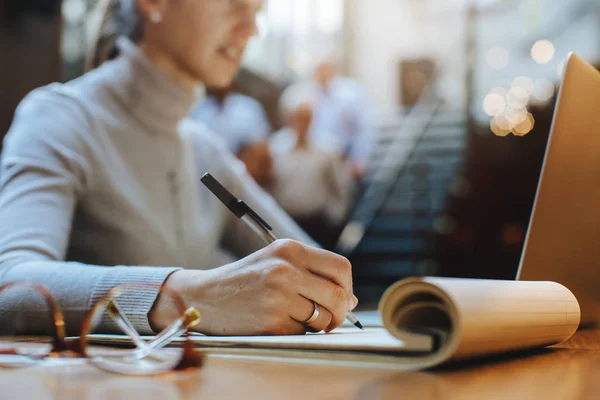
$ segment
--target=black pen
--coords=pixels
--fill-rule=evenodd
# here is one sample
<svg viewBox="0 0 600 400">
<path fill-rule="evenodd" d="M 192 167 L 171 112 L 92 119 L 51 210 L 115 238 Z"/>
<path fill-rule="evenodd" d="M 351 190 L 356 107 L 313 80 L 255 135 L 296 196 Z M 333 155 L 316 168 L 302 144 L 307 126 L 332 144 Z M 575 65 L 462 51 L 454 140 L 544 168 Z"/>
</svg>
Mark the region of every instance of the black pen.
<svg viewBox="0 0 600 400">
<path fill-rule="evenodd" d="M 253 210 L 243 201 L 237 198 L 219 183 L 210 173 L 206 173 L 201 179 L 201 182 L 229 209 L 233 214 L 244 222 L 269 245 L 271 243 L 278 239 L 272 234 L 272 227 Z M 364 329 L 362 325 L 351 311 L 349 311 L 346 318 L 360 329 Z"/>
</svg>

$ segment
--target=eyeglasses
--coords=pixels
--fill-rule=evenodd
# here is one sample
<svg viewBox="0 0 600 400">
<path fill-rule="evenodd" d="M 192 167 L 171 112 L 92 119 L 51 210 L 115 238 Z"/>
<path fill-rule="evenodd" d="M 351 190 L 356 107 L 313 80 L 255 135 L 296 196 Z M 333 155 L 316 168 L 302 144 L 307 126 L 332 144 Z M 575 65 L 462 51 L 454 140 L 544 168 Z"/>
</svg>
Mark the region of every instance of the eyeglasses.
<svg viewBox="0 0 600 400">
<path fill-rule="evenodd" d="M 0 286 L 0 295 L 9 290 L 33 290 L 42 295 L 48 308 L 52 324 L 52 339 L 48 348 L 34 352 L 28 345 L 26 350 L 13 347 L 0 349 L 0 368 L 16 368 L 37 365 L 51 359 L 64 358 L 78 358 L 85 359 L 92 365 L 109 372 L 131 375 L 153 375 L 168 372 L 202 367 L 202 354 L 195 349 L 189 337 L 189 332 L 200 320 L 200 313 L 193 307 L 187 307 L 180 295 L 171 289 L 150 283 L 129 283 L 116 286 L 101 297 L 86 314 L 81 325 L 79 338 L 66 340 L 64 318 L 56 300 L 45 285 L 26 282 L 12 282 Z M 134 292 L 159 289 L 160 296 L 169 296 L 179 316 L 151 341 L 147 342 L 142 339 L 118 304 L 119 299 L 123 299 Z M 135 348 L 131 349 L 90 347 L 88 343 L 89 336 L 100 322 L 113 323 L 129 337 Z M 162 349 L 175 339 L 184 336 L 183 346 L 176 349 Z"/>
</svg>

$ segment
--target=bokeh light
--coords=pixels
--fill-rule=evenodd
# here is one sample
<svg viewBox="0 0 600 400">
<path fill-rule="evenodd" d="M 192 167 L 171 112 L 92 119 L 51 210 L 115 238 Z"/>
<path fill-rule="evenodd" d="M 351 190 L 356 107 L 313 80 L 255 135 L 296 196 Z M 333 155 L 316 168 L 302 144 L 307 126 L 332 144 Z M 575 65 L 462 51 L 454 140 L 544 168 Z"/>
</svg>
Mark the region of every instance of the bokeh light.
<svg viewBox="0 0 600 400">
<path fill-rule="evenodd" d="M 504 115 L 507 119 L 509 123 L 509 125 L 511 129 L 518 125 L 522 123 L 527 119 L 527 115 L 528 113 L 526 109 L 522 109 L 516 110 L 511 108 L 507 108 L 504 113 Z"/>
<path fill-rule="evenodd" d="M 547 40 L 538 40 L 532 47 L 531 51 L 531 55 L 535 62 L 539 64 L 546 64 L 552 60 L 555 54 L 555 49 L 553 43 Z"/>
<path fill-rule="evenodd" d="M 534 83 L 532 79 L 528 77 L 524 76 L 519 76 L 513 80 L 511 87 L 516 87 L 524 89 L 527 92 L 528 96 L 532 96 L 534 89 Z"/>
<path fill-rule="evenodd" d="M 490 127 L 493 133 L 497 136 L 506 136 L 511 132 L 510 128 L 510 124 L 505 115 L 500 115 L 493 118 L 490 123 Z"/>
<path fill-rule="evenodd" d="M 526 108 L 529 100 L 529 94 L 526 90 L 521 87 L 515 86 L 510 89 L 506 95 L 506 101 L 507 105 L 513 109 L 517 110 Z"/>
<path fill-rule="evenodd" d="M 484 111 L 490 116 L 495 116 L 499 115 L 505 111 L 506 105 L 505 97 L 497 93 L 489 93 L 485 98 L 483 104 Z"/>
<path fill-rule="evenodd" d="M 514 109 L 510 107 L 506 107 L 500 114 L 494 116 L 494 117 L 490 122 L 490 130 L 497 136 L 506 136 L 512 133 L 516 136 L 523 136 L 532 131 L 535 123 L 533 115 L 524 108 L 522 109 Z"/>
<path fill-rule="evenodd" d="M 517 136 L 523 136 L 531 132 L 534 127 L 535 123 L 534 116 L 530 113 L 526 113 L 525 118 L 519 123 L 515 125 L 514 126 L 512 130 L 513 134 Z"/>
<path fill-rule="evenodd" d="M 499 47 L 494 47 L 489 50 L 486 55 L 486 60 L 489 66 L 494 69 L 501 69 L 505 68 L 508 64 L 509 60 L 509 55 L 506 49 Z"/>
<path fill-rule="evenodd" d="M 485 111 L 489 116 L 493 117 L 490 122 L 490 129 L 497 136 L 506 136 L 512 133 L 516 136 L 523 136 L 531 132 L 534 126 L 534 118 L 527 108 L 529 104 L 531 96 L 536 94 L 540 98 L 546 98 L 554 93 L 554 87 L 550 81 L 544 80 L 538 80 L 534 82 L 531 78 L 524 76 L 519 76 L 513 80 L 510 90 L 507 91 L 504 87 L 496 87 L 490 90 L 483 102 L 483 107 Z"/>
</svg>

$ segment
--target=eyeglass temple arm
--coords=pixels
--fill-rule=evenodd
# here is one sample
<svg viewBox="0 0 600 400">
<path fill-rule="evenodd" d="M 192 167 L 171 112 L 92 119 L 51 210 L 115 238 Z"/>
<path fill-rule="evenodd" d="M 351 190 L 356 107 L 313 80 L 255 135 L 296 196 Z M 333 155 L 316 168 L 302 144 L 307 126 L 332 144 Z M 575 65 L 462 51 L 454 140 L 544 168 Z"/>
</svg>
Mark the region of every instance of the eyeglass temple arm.
<svg viewBox="0 0 600 400">
<path fill-rule="evenodd" d="M 109 300 L 106 306 L 106 310 L 109 315 L 122 330 L 127 334 L 138 349 L 135 353 L 134 358 L 139 359 L 145 358 L 147 356 L 152 354 L 154 349 L 150 345 L 144 341 L 133 326 L 133 325 L 122 311 L 116 302 L 112 300 Z"/>
<path fill-rule="evenodd" d="M 200 322 L 200 314 L 194 307 L 190 307 L 185 312 L 183 316 L 178 319 L 158 334 L 155 340 L 150 343 L 153 348 L 162 348 L 175 338 L 184 334 Z"/>
<path fill-rule="evenodd" d="M 198 323 L 200 319 L 200 315 L 196 309 L 192 307 L 186 310 L 183 316 L 175 321 L 157 335 L 156 339 L 148 343 L 143 340 L 115 301 L 111 300 L 107 304 L 106 308 L 110 317 L 114 319 L 118 326 L 128 335 L 139 350 L 136 354 L 136 357 L 143 358 L 153 353 L 153 350 L 161 349 L 169 343 L 175 338 L 181 336 Z"/>
</svg>

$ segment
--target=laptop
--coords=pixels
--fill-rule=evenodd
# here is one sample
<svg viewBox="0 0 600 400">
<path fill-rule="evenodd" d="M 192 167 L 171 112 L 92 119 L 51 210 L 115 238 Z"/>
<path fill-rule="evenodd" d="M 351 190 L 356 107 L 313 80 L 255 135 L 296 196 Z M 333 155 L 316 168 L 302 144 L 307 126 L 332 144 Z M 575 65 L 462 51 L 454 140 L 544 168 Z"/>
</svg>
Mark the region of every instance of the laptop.
<svg viewBox="0 0 600 400">
<path fill-rule="evenodd" d="M 600 321 L 600 72 L 577 55 L 570 53 L 566 66 L 555 112 L 523 252 L 517 275 L 517 280 L 545 280 L 559 282 L 571 290 L 578 300 L 581 308 L 581 325 L 598 325 Z"/>
</svg>

